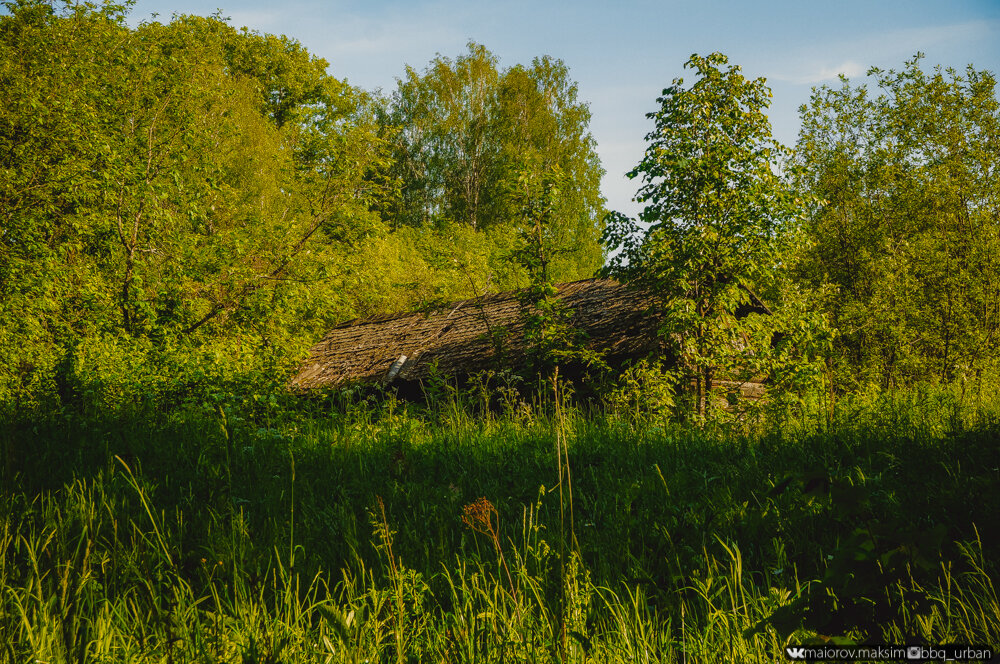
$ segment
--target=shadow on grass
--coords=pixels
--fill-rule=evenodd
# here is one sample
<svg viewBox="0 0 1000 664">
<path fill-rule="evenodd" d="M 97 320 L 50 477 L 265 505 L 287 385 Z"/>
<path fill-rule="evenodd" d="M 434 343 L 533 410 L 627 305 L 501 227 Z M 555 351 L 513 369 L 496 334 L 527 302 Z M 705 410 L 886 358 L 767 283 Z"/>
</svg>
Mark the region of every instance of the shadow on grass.
<svg viewBox="0 0 1000 664">
<path fill-rule="evenodd" d="M 405 410 L 361 417 L 298 412 L 273 421 L 243 419 L 235 410 L 213 414 L 147 413 L 81 421 L 22 422 L 5 428 L 7 519 L 31 505 L 36 495 L 52 495 L 77 480 L 104 494 L 125 521 L 148 519 L 124 475 L 132 474 L 145 492 L 177 557 L 193 567 L 204 558 L 266 568 L 275 549 L 288 552 L 303 572 L 374 568 L 379 560 L 372 511 L 380 496 L 395 537 L 395 552 L 406 565 L 430 577 L 458 557 L 489 557 L 489 550 L 462 523 L 462 507 L 484 496 L 498 508 L 501 539 L 515 550 L 523 544 L 528 513 L 543 529 L 549 547 L 577 549 L 596 584 L 611 587 L 621 583 L 648 584 L 653 597 L 685 588 L 707 559 L 724 555 L 726 542 L 739 546 L 746 568 L 762 582 L 793 570 L 802 578 L 820 578 L 839 549 L 862 527 L 872 533 L 868 547 L 887 551 L 914 545 L 921 533 L 939 529 L 920 553 L 932 561 L 958 559 L 954 543 L 981 538 L 984 551 L 1000 551 L 1000 474 L 1000 428 L 992 420 L 953 431 L 920 430 L 895 420 L 892 427 L 856 422 L 823 432 L 756 435 L 642 425 L 606 418 L 571 417 L 568 422 L 571 478 L 564 487 L 561 518 L 553 423 L 547 419 L 437 422 Z M 572 489 L 572 515 L 565 498 Z"/>
</svg>

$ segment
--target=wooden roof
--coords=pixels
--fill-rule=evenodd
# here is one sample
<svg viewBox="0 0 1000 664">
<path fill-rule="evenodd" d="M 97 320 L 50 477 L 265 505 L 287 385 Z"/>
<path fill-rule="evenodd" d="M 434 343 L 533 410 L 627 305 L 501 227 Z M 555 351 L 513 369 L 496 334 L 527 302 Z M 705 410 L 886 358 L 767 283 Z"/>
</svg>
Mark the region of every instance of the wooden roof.
<svg viewBox="0 0 1000 664">
<path fill-rule="evenodd" d="M 313 349 L 289 385 L 294 389 L 332 387 L 353 382 L 386 384 L 397 380 L 414 381 L 428 377 L 434 362 L 442 375 L 462 375 L 503 365 L 519 369 L 527 362 L 527 353 L 524 338 L 525 314 L 517 293 L 504 293 L 454 302 L 430 312 L 407 313 L 353 320 L 336 326 Z M 654 298 L 609 279 L 590 279 L 558 285 L 558 296 L 573 312 L 571 324 L 584 333 L 586 347 L 604 352 L 610 361 L 645 355 L 659 346 L 657 317 L 653 312 Z"/>
</svg>

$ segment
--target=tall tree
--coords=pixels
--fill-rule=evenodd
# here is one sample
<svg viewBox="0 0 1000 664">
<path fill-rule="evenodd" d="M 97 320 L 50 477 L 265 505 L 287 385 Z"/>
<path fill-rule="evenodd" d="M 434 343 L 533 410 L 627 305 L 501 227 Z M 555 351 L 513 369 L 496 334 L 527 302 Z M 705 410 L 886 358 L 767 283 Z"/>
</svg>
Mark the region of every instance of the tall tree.
<svg viewBox="0 0 1000 664">
<path fill-rule="evenodd" d="M 517 66 L 501 71 L 495 56 L 482 46 L 471 42 L 467 53 L 453 59 L 438 56 L 421 73 L 409 67 L 390 101 L 386 123 L 396 130 L 395 173 L 401 183 L 400 204 L 389 214 L 397 226 L 436 227 L 459 224 L 482 230 L 508 228 L 512 234 L 520 216 L 519 188 L 524 174 L 531 173 L 536 180 L 555 168 L 566 174 L 568 186 L 563 188 L 558 209 L 552 211 L 553 226 L 562 236 L 562 249 L 552 268 L 561 279 L 588 276 L 600 265 L 599 227 L 603 213 L 603 200 L 598 189 L 602 172 L 588 128 L 590 117 L 588 107 L 577 99 L 577 89 L 563 63 L 550 57 L 536 58 L 530 67 Z"/>
<path fill-rule="evenodd" d="M 381 144 L 363 111 L 362 95 L 325 73 L 326 63 L 310 56 L 294 41 L 237 31 L 220 20 L 186 17 L 129 28 L 123 7 L 67 3 L 61 10 L 46 2 L 6 3 L 10 16 L 0 16 L 0 79 L 6 96 L 0 111 L 0 394 L 35 381 L 34 374 L 53 376 L 54 366 L 85 339 L 122 336 L 165 344 L 196 337 L 281 335 L 296 325 L 283 292 L 322 289 L 322 273 L 339 264 L 337 255 L 380 222 L 367 209 L 380 185 L 365 174 L 381 166 Z M 248 317 L 240 313 L 255 308 L 259 316 Z"/>
<path fill-rule="evenodd" d="M 694 387 L 696 413 L 703 418 L 712 407 L 711 395 L 721 373 L 732 379 L 763 369 L 763 361 L 769 354 L 774 327 L 769 317 L 753 313 L 753 292 L 770 286 L 777 260 L 777 238 L 783 224 L 801 214 L 801 205 L 774 167 L 787 152 L 773 137 L 765 112 L 772 94 L 763 79 L 749 80 L 719 52 L 703 57 L 694 54 L 684 67 L 695 70 L 698 78 L 689 88 L 676 78 L 659 99 L 660 109 L 647 116 L 655 122 L 643 160 L 628 176 L 643 181 L 636 200 L 646 204 L 639 216 L 644 228 L 620 214 L 611 215 L 605 238 L 614 254 L 608 272 L 658 293 L 664 307 L 665 333 Z"/>
<path fill-rule="evenodd" d="M 797 148 L 803 187 L 826 201 L 806 225 L 808 243 L 798 267 L 800 277 L 814 286 L 829 284 L 824 302 L 840 332 L 841 378 L 852 383 L 872 383 L 887 387 L 917 379 L 946 381 L 996 367 L 1000 345 L 1000 220 L 1000 116 L 994 75 L 968 67 L 964 73 L 938 67 L 929 73 L 921 70 L 919 53 L 901 71 L 872 69 L 868 74 L 880 91 L 877 96 L 843 78 L 839 88 L 822 86 L 801 110 L 803 122 Z"/>
<path fill-rule="evenodd" d="M 497 186 L 500 144 L 492 134 L 499 76 L 496 58 L 481 45 L 470 43 L 468 53 L 453 60 L 439 56 L 430 63 L 422 75 L 409 66 L 392 99 L 391 123 L 398 128 L 397 171 L 403 182 L 403 204 L 398 213 L 398 223 L 416 225 L 445 218 L 478 228 L 495 220 L 497 200 L 500 190 Z"/>
</svg>

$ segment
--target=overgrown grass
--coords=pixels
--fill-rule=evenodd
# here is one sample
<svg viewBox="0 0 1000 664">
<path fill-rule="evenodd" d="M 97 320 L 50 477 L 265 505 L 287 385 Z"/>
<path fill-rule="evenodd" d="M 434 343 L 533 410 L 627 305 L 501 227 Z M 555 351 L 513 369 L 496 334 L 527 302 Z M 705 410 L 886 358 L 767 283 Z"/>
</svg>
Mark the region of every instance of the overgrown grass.
<svg viewBox="0 0 1000 664">
<path fill-rule="evenodd" d="M 5 469 L 0 536 L 0 641 L 6 661 L 143 662 L 585 661 L 768 662 L 783 659 L 784 644 L 838 636 L 855 640 L 998 643 L 1000 612 L 995 583 L 1000 556 L 1000 425 L 994 405 L 937 389 L 841 401 L 834 413 L 802 411 L 777 426 L 684 428 L 665 421 L 558 410 L 545 403 L 495 416 L 450 399 L 430 412 L 392 402 L 333 409 L 327 401 L 263 409 L 249 405 L 10 423 L 3 430 Z"/>
</svg>

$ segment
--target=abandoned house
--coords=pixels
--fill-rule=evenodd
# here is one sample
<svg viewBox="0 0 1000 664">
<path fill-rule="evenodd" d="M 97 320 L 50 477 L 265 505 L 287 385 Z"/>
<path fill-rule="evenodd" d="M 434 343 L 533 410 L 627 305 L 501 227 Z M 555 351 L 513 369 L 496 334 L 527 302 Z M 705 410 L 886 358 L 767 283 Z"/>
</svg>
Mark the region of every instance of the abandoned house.
<svg viewBox="0 0 1000 664">
<path fill-rule="evenodd" d="M 441 375 L 460 377 L 499 367 L 524 368 L 530 360 L 524 333 L 526 318 L 518 293 L 507 292 L 454 302 L 429 312 L 403 313 L 352 320 L 336 326 L 313 349 L 289 384 L 292 389 L 330 388 L 354 383 L 410 386 L 418 385 L 434 371 Z M 572 312 L 571 325 L 581 332 L 586 348 L 602 353 L 606 362 L 614 368 L 627 360 L 641 358 L 662 349 L 654 298 L 650 294 L 623 285 L 613 280 L 596 278 L 558 285 L 558 297 Z M 748 396 L 756 396 L 762 389 L 756 382 L 732 385 Z M 755 310 L 768 311 L 758 300 Z"/>
</svg>

